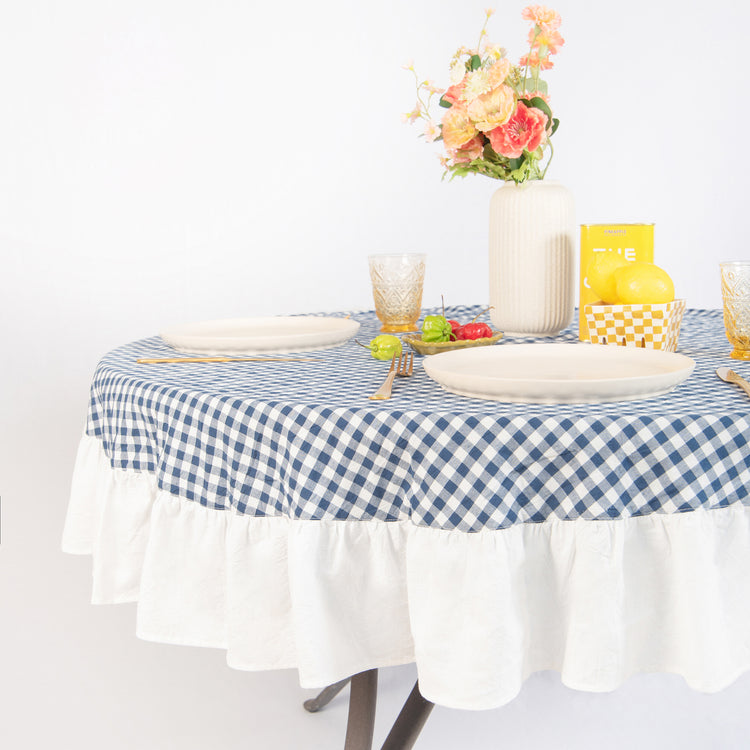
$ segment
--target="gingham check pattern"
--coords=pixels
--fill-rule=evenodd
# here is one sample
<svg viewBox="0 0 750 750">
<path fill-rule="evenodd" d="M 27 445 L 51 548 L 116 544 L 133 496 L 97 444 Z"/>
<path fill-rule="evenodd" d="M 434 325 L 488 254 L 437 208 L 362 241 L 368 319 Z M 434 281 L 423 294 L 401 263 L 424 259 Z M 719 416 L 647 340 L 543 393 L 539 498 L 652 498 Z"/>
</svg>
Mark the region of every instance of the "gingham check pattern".
<svg viewBox="0 0 750 750">
<path fill-rule="evenodd" d="M 539 405 L 505 404 L 450 395 L 425 375 L 417 356 L 414 377 L 396 381 L 393 400 L 376 402 L 367 399 L 383 381 L 388 365 L 374 360 L 352 340 L 334 349 L 312 352 L 310 363 L 137 365 L 137 357 L 174 356 L 175 352 L 156 336 L 112 351 L 98 364 L 92 386 L 87 432 L 101 439 L 114 467 L 156 473 L 160 488 L 204 506 L 255 516 L 284 515 L 298 519 L 401 520 L 444 529 L 475 531 L 556 518 L 611 519 L 655 513 L 672 513 L 750 503 L 750 402 L 739 389 L 719 381 L 714 368 L 728 365 L 750 379 L 750 365 L 730 361 L 720 311 L 687 311 L 678 350 L 697 360 L 693 375 L 668 395 L 648 400 L 592 405 Z M 380 327 L 372 312 L 354 312 L 362 327 L 357 338 L 367 342 Z M 479 307 L 449 308 L 447 315 L 465 321 L 479 312 Z M 576 320 L 557 341 L 578 341 Z M 504 339 L 500 346 L 524 339 Z"/>
<path fill-rule="evenodd" d="M 685 308 L 685 300 L 675 300 L 664 304 L 614 305 L 584 305 L 584 312 L 588 328 L 589 341 L 600 344 L 635 345 L 643 348 L 675 351 L 679 337 L 680 324 Z"/>
</svg>

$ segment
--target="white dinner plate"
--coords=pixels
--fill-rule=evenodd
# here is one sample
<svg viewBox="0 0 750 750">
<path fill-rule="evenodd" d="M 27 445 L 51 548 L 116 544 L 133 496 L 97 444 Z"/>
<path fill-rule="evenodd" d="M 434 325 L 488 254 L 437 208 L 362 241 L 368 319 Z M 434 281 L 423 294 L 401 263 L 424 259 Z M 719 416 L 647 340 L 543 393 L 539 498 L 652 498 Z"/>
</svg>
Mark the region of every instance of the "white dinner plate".
<svg viewBox="0 0 750 750">
<path fill-rule="evenodd" d="M 684 355 L 648 349 L 587 344 L 518 344 L 514 345 L 500 345 L 441 353 L 424 359 L 423 365 L 427 374 L 449 392 L 476 398 L 508 402 L 537 403 L 593 403 L 650 398 L 667 393 L 689 376 L 696 363 Z"/>
<path fill-rule="evenodd" d="M 235 355 L 297 352 L 324 349 L 339 345 L 356 334 L 361 325 L 356 321 L 344 318 L 313 316 L 276 316 L 208 321 L 186 324 L 166 329 L 159 334 L 165 342 L 181 352 L 193 354 L 218 355 Z"/>
</svg>

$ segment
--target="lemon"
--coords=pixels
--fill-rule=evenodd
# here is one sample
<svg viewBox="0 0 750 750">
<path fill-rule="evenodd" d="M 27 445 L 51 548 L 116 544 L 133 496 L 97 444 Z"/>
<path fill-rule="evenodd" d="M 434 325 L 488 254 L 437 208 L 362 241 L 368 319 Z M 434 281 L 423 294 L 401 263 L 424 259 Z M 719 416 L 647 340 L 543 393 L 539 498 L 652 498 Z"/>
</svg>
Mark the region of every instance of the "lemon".
<svg viewBox="0 0 750 750">
<path fill-rule="evenodd" d="M 624 257 L 614 250 L 606 250 L 595 253 L 586 270 L 586 277 L 592 290 L 607 304 L 615 304 L 619 302 L 614 277 L 614 273 L 617 269 L 629 264 Z"/>
<path fill-rule="evenodd" d="M 670 302 L 674 299 L 674 285 L 669 275 L 661 268 L 651 263 L 636 261 L 615 270 L 614 275 L 617 296 L 622 304 L 658 304 Z"/>
</svg>

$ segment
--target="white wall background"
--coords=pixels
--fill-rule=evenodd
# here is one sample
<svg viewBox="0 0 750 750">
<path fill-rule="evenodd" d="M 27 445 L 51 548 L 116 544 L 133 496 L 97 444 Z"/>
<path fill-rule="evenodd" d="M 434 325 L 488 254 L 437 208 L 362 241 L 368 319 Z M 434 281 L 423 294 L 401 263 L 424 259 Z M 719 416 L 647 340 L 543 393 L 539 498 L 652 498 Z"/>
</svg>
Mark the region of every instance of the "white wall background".
<svg viewBox="0 0 750 750">
<path fill-rule="evenodd" d="M 249 675 L 228 670 L 221 654 L 136 641 L 132 607 L 93 608 L 88 604 L 90 561 L 58 553 L 75 447 L 84 421 L 90 375 L 103 352 L 172 323 L 207 318 L 371 307 L 366 255 L 379 249 L 428 252 L 425 304 L 485 302 L 488 200 L 497 185 L 481 176 L 443 183 L 436 152 L 398 118 L 413 106 L 413 80 L 400 65 L 413 57 L 421 74 L 445 83 L 449 58 L 459 44 L 474 44 L 488 0 L 382 0 L 378 3 L 229 0 L 5 0 L 0 7 L 0 346 L 0 496 L 0 743 L 3 747 L 150 748 L 281 748 L 342 746 L 345 710 L 342 700 L 317 717 L 304 715 L 295 672 Z M 719 307 L 718 260 L 748 258 L 745 180 L 750 164 L 746 139 L 749 5 L 742 2 L 559 0 L 566 43 L 548 79 L 555 113 L 561 118 L 550 175 L 574 190 L 579 222 L 655 221 L 657 258 L 692 307 Z M 697 695 L 674 676 L 639 676 L 611 695 L 579 694 L 560 686 L 556 673 L 533 676 L 516 702 L 498 711 L 470 714 L 437 708 L 420 741 L 423 748 L 745 748 L 750 730 L 750 678 L 744 677 L 718 696 Z M 523 52 L 522 2 L 504 1 L 490 23 L 490 36 L 516 56 Z M 414 676 L 410 667 L 385 671 L 376 740 L 381 740 Z"/>
</svg>

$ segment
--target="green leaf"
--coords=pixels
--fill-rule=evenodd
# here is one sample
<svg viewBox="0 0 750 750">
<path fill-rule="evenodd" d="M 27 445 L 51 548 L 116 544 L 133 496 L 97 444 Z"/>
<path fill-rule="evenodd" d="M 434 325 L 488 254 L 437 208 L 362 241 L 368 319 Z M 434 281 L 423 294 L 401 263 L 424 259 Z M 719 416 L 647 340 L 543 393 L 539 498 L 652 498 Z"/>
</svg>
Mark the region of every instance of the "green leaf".
<svg viewBox="0 0 750 750">
<path fill-rule="evenodd" d="M 554 134 L 556 131 L 558 127 L 560 122 L 558 118 L 553 118 L 552 121 L 552 128 L 550 134 L 550 136 Z"/>
<path fill-rule="evenodd" d="M 449 108 L 453 106 L 451 102 L 447 101 L 442 95 L 439 101 L 439 106 L 446 108 Z"/>
<path fill-rule="evenodd" d="M 520 169 L 523 165 L 524 161 L 524 157 L 518 157 L 520 158 L 509 159 L 509 167 L 511 171 L 515 171 Z"/>
<path fill-rule="evenodd" d="M 526 105 L 540 110 L 547 116 L 548 122 L 552 122 L 553 119 L 551 110 L 546 102 L 540 97 L 534 97 L 530 99 L 521 99 Z"/>
<path fill-rule="evenodd" d="M 527 77 L 521 83 L 521 90 L 525 90 L 529 92 L 537 91 L 543 94 L 547 94 L 548 91 L 546 82 L 540 79 L 536 80 L 532 77 Z"/>
<path fill-rule="evenodd" d="M 471 72 L 477 69 L 481 66 L 481 58 L 475 54 L 470 59 L 469 63 Z"/>
</svg>

